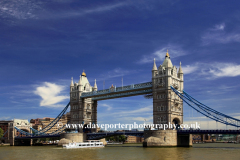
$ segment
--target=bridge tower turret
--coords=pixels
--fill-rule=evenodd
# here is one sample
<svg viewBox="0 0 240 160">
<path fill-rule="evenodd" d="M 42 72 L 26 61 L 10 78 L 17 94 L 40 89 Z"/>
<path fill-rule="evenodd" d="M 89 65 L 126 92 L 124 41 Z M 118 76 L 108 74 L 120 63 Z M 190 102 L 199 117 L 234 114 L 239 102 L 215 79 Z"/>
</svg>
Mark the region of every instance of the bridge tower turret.
<svg viewBox="0 0 240 160">
<path fill-rule="evenodd" d="M 71 108 L 70 109 L 71 119 L 71 123 L 76 124 L 96 124 L 97 122 L 97 101 L 92 101 L 92 99 L 90 98 L 81 98 L 81 94 L 84 92 L 90 92 L 96 90 L 97 90 L 97 86 L 96 81 L 94 87 L 91 86 L 88 80 L 85 72 L 83 70 L 82 74 L 79 79 L 79 82 L 73 85 L 73 79 L 70 86 L 70 104 Z"/>
<path fill-rule="evenodd" d="M 96 79 L 95 78 L 95 83 L 93 89 L 93 91 L 97 91 L 98 87 L 97 89 Z"/>
<path fill-rule="evenodd" d="M 156 124 L 179 124 L 179 125 L 183 123 L 183 103 L 181 99 L 171 90 L 171 86 L 172 86 L 181 92 L 182 92 L 183 88 L 183 74 L 181 66 L 181 63 L 180 65 L 178 73 L 177 74 L 177 70 L 176 66 L 173 66 L 170 57 L 169 53 L 167 51 L 163 64 L 158 67 L 158 69 L 156 69 L 155 59 L 154 58 L 154 63 L 152 71 L 153 93 L 153 123 Z"/>
<path fill-rule="evenodd" d="M 182 92 L 183 90 L 183 81 L 184 83 L 183 77 L 183 73 L 181 65 L 181 61 L 180 64 L 178 73 L 178 77 L 180 80 L 179 90 Z"/>
</svg>

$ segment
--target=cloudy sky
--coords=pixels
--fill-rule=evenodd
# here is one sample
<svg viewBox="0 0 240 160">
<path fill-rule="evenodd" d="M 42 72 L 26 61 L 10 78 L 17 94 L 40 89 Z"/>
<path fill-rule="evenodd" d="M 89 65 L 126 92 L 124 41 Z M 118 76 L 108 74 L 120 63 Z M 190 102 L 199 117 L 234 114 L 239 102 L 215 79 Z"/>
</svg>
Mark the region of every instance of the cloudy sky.
<svg viewBox="0 0 240 160">
<path fill-rule="evenodd" d="M 182 62 L 185 84 L 184 90 L 205 104 L 219 111 L 240 119 L 239 101 L 240 101 L 239 85 L 240 75 L 240 2 L 236 1 L 205 0 L 199 1 L 159 0 L 107 0 L 103 1 L 95 0 L 90 1 L 58 0 L 41 1 L 35 0 L 0 0 L 0 7 L 0 119 L 4 120 L 16 118 L 33 119 L 31 118 L 55 117 L 69 101 L 69 88 L 71 77 L 77 82 L 81 73 L 84 69 L 92 86 L 96 78 L 99 91 L 102 87 L 105 80 L 105 89 L 112 85 L 121 86 L 122 76 L 124 85 L 151 81 L 151 71 L 154 57 L 158 66 L 163 62 L 166 51 L 168 49 L 173 65 L 179 66 L 179 62 Z M 141 96 L 99 101 L 98 110 L 98 123 L 134 123 L 132 122 L 143 123 L 145 119 L 148 123 L 152 122 L 152 99 L 148 100 Z M 206 118 L 196 113 L 186 105 L 184 105 L 184 122 L 191 122 L 200 121 L 203 128 L 216 128 L 216 123 L 212 121 L 207 122 Z M 223 125 L 218 124 L 218 128 L 227 128 Z"/>
</svg>

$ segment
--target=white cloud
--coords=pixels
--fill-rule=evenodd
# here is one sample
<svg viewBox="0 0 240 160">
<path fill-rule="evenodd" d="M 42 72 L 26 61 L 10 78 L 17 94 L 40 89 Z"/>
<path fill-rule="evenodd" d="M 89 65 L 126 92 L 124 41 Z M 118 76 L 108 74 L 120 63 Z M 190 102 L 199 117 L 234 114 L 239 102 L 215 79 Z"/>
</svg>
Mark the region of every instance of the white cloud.
<svg viewBox="0 0 240 160">
<path fill-rule="evenodd" d="M 41 1 L 29 0 L 2 0 L 0 3 L 0 16 L 3 18 L 13 17 L 17 19 L 22 19 L 37 18 L 35 14 L 33 13 L 37 10 L 43 10 L 41 6 L 42 4 L 42 2 Z"/>
<path fill-rule="evenodd" d="M 112 109 L 112 107 L 110 105 L 106 104 L 101 104 L 98 106 L 106 107 L 108 111 Z"/>
<path fill-rule="evenodd" d="M 213 28 L 211 28 L 204 32 L 204 33 L 201 37 L 203 45 L 208 45 L 214 43 L 220 43 L 225 44 L 233 42 L 240 42 L 240 32 L 236 30 L 232 32 L 229 32 L 229 33 L 225 31 L 225 24 L 223 23 L 221 24 L 215 25 L 215 27 Z"/>
<path fill-rule="evenodd" d="M 151 116 L 149 117 L 133 117 L 130 119 L 135 120 L 141 122 L 150 123 L 148 122 L 152 123 L 153 117 Z"/>
<path fill-rule="evenodd" d="M 62 105 L 56 104 L 62 102 L 64 100 L 69 98 L 69 96 L 63 96 L 59 95 L 64 89 L 66 87 L 59 85 L 57 85 L 53 83 L 46 82 L 41 86 L 37 87 L 35 91 L 33 92 L 37 95 L 39 95 L 42 99 L 40 103 L 40 106 L 57 107 L 62 107 Z"/>
<path fill-rule="evenodd" d="M 137 63 L 143 64 L 146 63 L 153 63 L 153 60 L 155 57 L 156 61 L 163 61 L 165 58 L 167 50 L 168 50 L 168 52 L 171 58 L 173 58 L 185 55 L 187 54 L 186 52 L 182 50 L 180 46 L 174 45 L 170 45 L 163 47 L 159 50 L 158 50 L 153 53 L 149 55 L 144 55 Z"/>
<path fill-rule="evenodd" d="M 182 69 L 184 74 L 189 74 L 196 71 L 199 67 L 199 66 L 195 64 L 196 65 L 190 65 L 182 66 Z"/>
<path fill-rule="evenodd" d="M 119 3 L 113 4 L 99 7 L 83 11 L 83 13 L 87 14 L 88 13 L 94 13 L 99 12 L 110 11 L 116 8 L 126 5 L 126 3 L 121 2 Z"/>
<path fill-rule="evenodd" d="M 98 82 L 100 80 L 105 80 L 111 78 L 120 77 L 131 74 L 139 72 L 136 70 L 127 70 L 120 68 L 116 68 L 114 69 L 109 71 L 105 74 L 103 74 L 100 76 L 104 78 L 98 78 Z"/>
<path fill-rule="evenodd" d="M 152 112 L 152 106 L 148 106 L 146 107 L 141 108 L 134 110 L 132 110 L 124 111 L 116 113 L 117 114 L 121 114 L 125 116 L 131 115 L 134 114 L 139 114 L 140 113 L 145 114 L 147 112 Z"/>
<path fill-rule="evenodd" d="M 216 27 L 212 30 L 224 30 L 225 26 L 225 23 L 221 23 L 223 24 L 218 24 L 214 26 Z"/>
<path fill-rule="evenodd" d="M 213 65 L 209 72 L 211 74 L 215 77 L 235 77 L 240 75 L 240 65 L 235 64 L 231 63 L 218 63 L 214 65 Z"/>
<path fill-rule="evenodd" d="M 72 8 L 69 10 L 65 10 L 61 12 L 55 12 L 51 10 L 46 10 L 49 9 L 45 6 L 52 5 L 52 3 L 61 4 L 65 3 L 68 4 L 75 2 L 71 0 L 65 1 L 62 0 L 45 2 L 33 0 L 3 0 L 1 1 L 0 2 L 0 17 L 5 18 L 26 19 L 41 19 L 62 18 L 79 16 L 83 16 L 89 14 L 105 12 L 112 11 L 117 8 L 122 7 L 129 4 L 127 2 L 111 3 L 113 4 L 104 5 L 93 8 L 83 9 L 79 9 L 73 10 Z"/>
<path fill-rule="evenodd" d="M 6 120 L 10 119 L 10 116 L 4 116 L 0 117 L 1 120 Z"/>
<path fill-rule="evenodd" d="M 240 76 L 240 65 L 232 63 L 222 63 L 217 62 L 209 64 L 207 63 L 197 63 L 190 65 L 182 66 L 183 72 L 184 74 L 188 74 L 193 73 L 194 75 L 194 73 L 200 76 L 206 76 L 207 79 L 211 79 L 225 77 L 233 77 Z"/>
</svg>

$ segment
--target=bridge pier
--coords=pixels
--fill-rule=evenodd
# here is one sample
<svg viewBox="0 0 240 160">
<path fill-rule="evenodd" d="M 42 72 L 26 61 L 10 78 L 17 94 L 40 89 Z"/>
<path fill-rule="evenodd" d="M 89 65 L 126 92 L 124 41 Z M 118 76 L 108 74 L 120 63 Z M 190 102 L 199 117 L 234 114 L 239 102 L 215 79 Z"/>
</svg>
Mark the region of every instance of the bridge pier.
<svg viewBox="0 0 240 160">
<path fill-rule="evenodd" d="M 177 131 L 175 130 L 145 130 L 144 133 L 144 138 L 143 147 L 176 147 L 177 145 Z"/>
<path fill-rule="evenodd" d="M 60 140 L 58 144 L 60 146 L 64 144 L 66 144 L 74 142 L 84 142 L 87 138 L 86 133 L 63 133 L 61 134 L 60 135 Z"/>
<path fill-rule="evenodd" d="M 179 135 L 177 134 L 177 130 L 145 130 L 144 133 L 144 138 L 143 147 L 191 147 L 192 145 L 192 136 L 191 134 L 183 135 Z"/>
</svg>

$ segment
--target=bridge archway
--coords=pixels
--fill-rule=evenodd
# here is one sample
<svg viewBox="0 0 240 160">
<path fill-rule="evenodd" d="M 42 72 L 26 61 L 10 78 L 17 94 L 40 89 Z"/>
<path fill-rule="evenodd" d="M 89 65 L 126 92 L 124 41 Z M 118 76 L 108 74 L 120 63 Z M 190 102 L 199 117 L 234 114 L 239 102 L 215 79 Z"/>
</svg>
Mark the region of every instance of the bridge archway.
<svg viewBox="0 0 240 160">
<path fill-rule="evenodd" d="M 175 129 L 181 128 L 180 127 L 180 123 L 181 125 L 180 120 L 179 118 L 174 118 L 172 122 L 172 124 L 175 124 L 176 126 L 176 128 Z"/>
<path fill-rule="evenodd" d="M 27 136 L 23 134 L 16 130 L 15 135 L 16 136 L 20 137 L 24 137 Z M 31 133 L 29 129 L 23 128 L 18 128 L 25 132 L 30 133 Z"/>
</svg>

